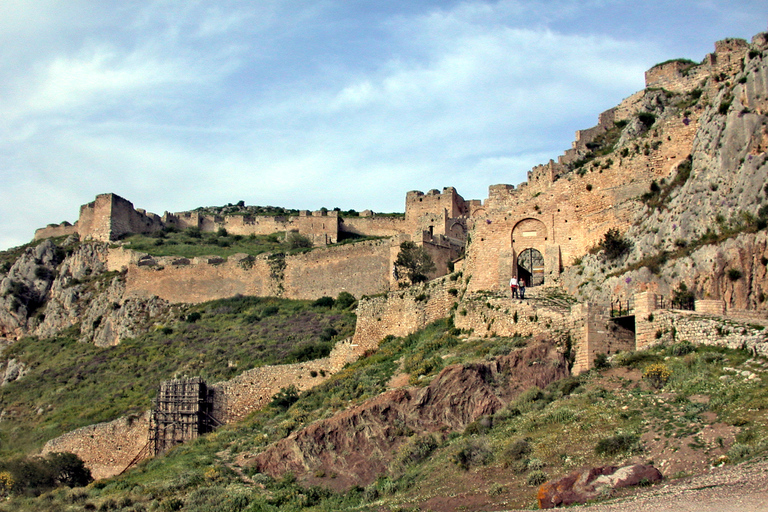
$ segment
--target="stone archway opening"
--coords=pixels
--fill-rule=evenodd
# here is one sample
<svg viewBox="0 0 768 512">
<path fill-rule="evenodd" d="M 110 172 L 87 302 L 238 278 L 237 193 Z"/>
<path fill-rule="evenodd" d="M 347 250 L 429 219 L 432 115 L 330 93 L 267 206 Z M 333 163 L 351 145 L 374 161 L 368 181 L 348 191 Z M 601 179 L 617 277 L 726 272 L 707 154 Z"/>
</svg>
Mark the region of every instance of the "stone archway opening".
<svg viewBox="0 0 768 512">
<path fill-rule="evenodd" d="M 522 251 L 517 258 L 517 271 L 518 279 L 523 279 L 529 287 L 544 285 L 545 274 L 544 259 L 540 251 L 533 248 L 529 248 Z"/>
</svg>

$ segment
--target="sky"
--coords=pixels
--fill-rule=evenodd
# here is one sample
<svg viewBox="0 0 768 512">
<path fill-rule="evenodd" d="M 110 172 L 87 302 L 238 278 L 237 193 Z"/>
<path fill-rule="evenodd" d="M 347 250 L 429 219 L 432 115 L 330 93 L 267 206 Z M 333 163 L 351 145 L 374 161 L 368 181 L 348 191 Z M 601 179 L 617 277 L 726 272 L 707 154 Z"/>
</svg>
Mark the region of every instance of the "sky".
<svg viewBox="0 0 768 512">
<path fill-rule="evenodd" d="M 402 213 L 406 192 L 454 186 L 465 199 L 486 199 L 489 185 L 522 183 L 532 167 L 556 158 L 572 145 L 575 131 L 596 125 L 598 115 L 644 87 L 644 72 L 655 64 L 675 57 L 701 61 L 719 39 L 751 36 L 768 29 L 768 3 L 763 0 L 636 1 L 612 0 L 521 0 L 475 1 L 421 0 L 143 0 L 0 0 L 0 250 L 31 241 L 35 229 L 51 223 L 76 222 L 80 206 L 109 191 L 118 194 L 139 207 L 159 214 L 238 202 L 314 210 L 322 207 Z"/>
</svg>

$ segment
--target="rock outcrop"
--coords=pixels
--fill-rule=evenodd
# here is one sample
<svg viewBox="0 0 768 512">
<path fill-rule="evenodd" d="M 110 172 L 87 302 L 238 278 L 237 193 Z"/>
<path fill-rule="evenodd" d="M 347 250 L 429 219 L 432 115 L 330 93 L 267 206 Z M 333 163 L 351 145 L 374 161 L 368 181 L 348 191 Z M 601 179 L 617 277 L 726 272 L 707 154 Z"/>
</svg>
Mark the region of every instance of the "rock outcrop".
<svg viewBox="0 0 768 512">
<path fill-rule="evenodd" d="M 493 414 L 521 392 L 535 385 L 542 387 L 567 375 L 568 371 L 564 357 L 550 343 L 540 343 L 490 362 L 446 367 L 426 388 L 392 390 L 327 419 L 315 423 L 281 440 L 257 456 L 252 463 L 259 471 L 275 477 L 290 472 L 312 484 L 320 484 L 341 490 L 356 485 L 368 485 L 387 468 L 397 450 L 408 438 L 405 433 L 424 434 L 459 431 L 482 416 Z M 334 474 L 334 478 L 317 477 Z"/>
<path fill-rule="evenodd" d="M 588 501 L 609 496 L 614 489 L 622 488 L 644 484 L 652 484 L 662 481 L 662 474 L 653 466 L 641 464 L 637 464 L 619 468 L 615 466 L 607 466 L 588 469 L 574 472 L 560 479 L 547 482 L 540 486 L 537 496 L 540 509 L 545 509 L 566 506 L 576 503 L 584 503 Z"/>
<path fill-rule="evenodd" d="M 109 247 L 101 243 L 78 243 L 73 236 L 59 246 L 48 240 L 26 250 L 14 263 L 5 277 L 0 280 L 0 336 L 13 340 L 28 335 L 46 337 L 53 336 L 68 328 L 76 327 L 79 331 L 80 340 L 102 346 L 116 345 L 122 339 L 135 336 L 146 330 L 153 319 L 158 319 L 168 311 L 168 302 L 155 298 L 126 298 L 125 279 L 121 273 L 108 271 L 107 264 Z"/>
</svg>

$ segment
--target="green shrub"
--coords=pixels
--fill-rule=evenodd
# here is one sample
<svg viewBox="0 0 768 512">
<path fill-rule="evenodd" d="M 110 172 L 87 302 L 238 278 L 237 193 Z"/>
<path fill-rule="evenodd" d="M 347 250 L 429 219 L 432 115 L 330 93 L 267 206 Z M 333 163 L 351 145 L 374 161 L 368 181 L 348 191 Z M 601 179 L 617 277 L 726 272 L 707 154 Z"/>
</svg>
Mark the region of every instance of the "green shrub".
<svg viewBox="0 0 768 512">
<path fill-rule="evenodd" d="M 624 452 L 629 452 L 634 450 L 637 444 L 639 439 L 637 436 L 629 434 L 619 434 L 614 436 L 599 440 L 595 448 L 595 451 L 598 455 L 611 456 Z"/>
<path fill-rule="evenodd" d="M 606 232 L 602 241 L 600 242 L 599 247 L 603 252 L 604 258 L 606 260 L 614 260 L 628 253 L 632 246 L 631 242 L 623 237 L 617 228 L 611 228 Z"/>
<path fill-rule="evenodd" d="M 272 406 L 280 410 L 286 410 L 299 399 L 299 393 L 297 387 L 293 384 L 285 388 L 281 388 L 279 392 L 273 396 L 271 403 Z"/>
<path fill-rule="evenodd" d="M 404 465 L 414 465 L 419 463 L 426 459 L 439 445 L 435 436 L 431 434 L 420 435 L 412 436 L 398 451 L 396 458 L 398 462 Z"/>
<path fill-rule="evenodd" d="M 324 296 L 315 300 L 312 304 L 313 307 L 322 307 L 331 308 L 335 305 L 335 301 L 332 297 Z"/>
<path fill-rule="evenodd" d="M 517 439 L 503 449 L 500 455 L 501 462 L 503 463 L 504 467 L 508 467 L 512 466 L 514 462 L 526 459 L 532 452 L 533 448 L 527 439 Z"/>
<path fill-rule="evenodd" d="M 529 473 L 527 479 L 527 484 L 530 486 L 539 486 L 545 483 L 548 479 L 547 475 L 541 470 L 534 470 Z"/>
<path fill-rule="evenodd" d="M 682 341 L 672 345 L 667 349 L 668 354 L 674 356 L 679 357 L 684 356 L 691 353 L 695 351 L 694 345 L 687 341 Z"/>
<path fill-rule="evenodd" d="M 336 309 L 348 309 L 355 304 L 356 300 L 354 296 L 350 293 L 346 291 L 343 291 L 338 294 L 335 304 Z"/>
<path fill-rule="evenodd" d="M 733 268 L 729 268 L 727 272 L 727 276 L 730 281 L 734 282 L 740 279 L 743 275 L 741 271 L 737 269 Z"/>
<path fill-rule="evenodd" d="M 450 461 L 455 464 L 460 468 L 467 471 L 471 466 L 485 465 L 489 464 L 493 459 L 493 452 L 485 439 L 463 439 L 454 450 L 450 457 Z"/>
</svg>

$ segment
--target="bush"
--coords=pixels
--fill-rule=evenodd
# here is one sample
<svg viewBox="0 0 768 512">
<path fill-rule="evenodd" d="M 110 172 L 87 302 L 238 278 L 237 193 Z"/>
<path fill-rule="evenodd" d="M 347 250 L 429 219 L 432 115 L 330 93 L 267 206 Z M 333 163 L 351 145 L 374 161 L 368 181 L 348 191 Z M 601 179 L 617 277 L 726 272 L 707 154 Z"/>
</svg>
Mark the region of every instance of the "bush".
<svg viewBox="0 0 768 512">
<path fill-rule="evenodd" d="M 461 442 L 450 457 L 451 461 L 462 469 L 467 471 L 471 466 L 484 465 L 489 464 L 493 459 L 493 453 L 485 440 L 477 439 L 469 439 Z"/>
<path fill-rule="evenodd" d="M 428 252 L 422 247 L 418 246 L 413 242 L 407 241 L 400 244 L 400 250 L 394 264 L 397 272 L 409 280 L 413 284 L 428 281 L 428 274 L 436 270 L 435 264 Z"/>
<path fill-rule="evenodd" d="M 281 388 L 279 392 L 275 394 L 270 404 L 277 409 L 286 410 L 299 399 L 299 392 L 295 385 L 291 385 L 286 388 Z"/>
<path fill-rule="evenodd" d="M 656 117 L 654 114 L 647 112 L 640 112 L 637 117 L 646 129 L 648 129 L 655 123 Z"/>
<path fill-rule="evenodd" d="M 611 228 L 606 232 L 602 241 L 600 242 L 599 247 L 603 252 L 603 256 L 605 260 L 614 260 L 628 253 L 632 246 L 631 242 L 623 238 L 621 234 L 617 228 Z"/>
<path fill-rule="evenodd" d="M 595 452 L 600 455 L 612 456 L 624 452 L 632 451 L 635 447 L 639 439 L 637 436 L 629 434 L 620 434 L 600 440 L 595 447 Z"/>
<path fill-rule="evenodd" d="M 304 248 L 309 248 L 313 247 L 313 243 L 309 238 L 294 231 L 286 233 L 284 244 L 287 250 L 292 250 Z"/>
<path fill-rule="evenodd" d="M 533 448 L 527 439 L 518 439 L 510 444 L 502 450 L 501 457 L 504 467 L 510 467 L 516 462 L 526 459 L 528 455 L 532 454 Z"/>
<path fill-rule="evenodd" d="M 541 470 L 534 470 L 529 473 L 527 479 L 527 484 L 531 486 L 539 486 L 545 483 L 548 479 L 547 475 Z"/>
<path fill-rule="evenodd" d="M 396 458 L 398 462 L 404 465 L 414 465 L 423 461 L 437 448 L 439 444 L 434 435 L 427 434 L 420 436 L 412 436 L 400 449 Z"/>
<path fill-rule="evenodd" d="M 336 309 L 347 309 L 351 307 L 356 301 L 355 297 L 350 293 L 345 291 L 341 291 L 337 297 L 335 305 Z"/>
<path fill-rule="evenodd" d="M 331 308 L 335 305 L 335 301 L 332 297 L 324 296 L 319 298 L 312 303 L 312 306 L 317 307 L 322 307 Z"/>
<path fill-rule="evenodd" d="M 730 268 L 727 272 L 727 276 L 730 281 L 734 282 L 741 278 L 743 274 L 740 270 L 734 268 Z"/>
<path fill-rule="evenodd" d="M 594 369 L 602 369 L 609 368 L 610 364 L 608 361 L 608 356 L 603 353 L 596 353 L 594 360 Z"/>
<path fill-rule="evenodd" d="M 643 373 L 643 377 L 650 385 L 656 389 L 660 389 L 664 387 L 671 376 L 671 372 L 666 365 L 660 363 L 656 363 L 648 366 Z"/>
<path fill-rule="evenodd" d="M 684 356 L 691 353 L 695 351 L 695 347 L 690 342 L 686 341 L 682 341 L 670 346 L 667 351 L 670 355 L 678 357 Z"/>
</svg>

